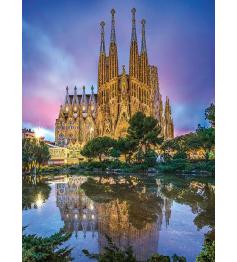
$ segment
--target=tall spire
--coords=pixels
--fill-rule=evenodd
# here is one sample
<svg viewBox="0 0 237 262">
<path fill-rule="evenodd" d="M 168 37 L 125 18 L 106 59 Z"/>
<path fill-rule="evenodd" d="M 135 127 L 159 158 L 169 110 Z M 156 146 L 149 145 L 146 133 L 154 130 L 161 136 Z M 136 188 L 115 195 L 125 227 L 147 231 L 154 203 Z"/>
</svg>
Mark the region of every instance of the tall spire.
<svg viewBox="0 0 237 262">
<path fill-rule="evenodd" d="M 131 40 L 130 49 L 129 66 L 129 73 L 130 77 L 139 78 L 139 57 L 137 41 L 136 28 L 136 23 L 135 16 L 136 10 L 134 7 L 131 11 L 132 15 L 132 29 Z"/>
<path fill-rule="evenodd" d="M 149 71 L 148 58 L 146 46 L 145 31 L 145 23 L 146 23 L 144 19 L 141 21 L 142 27 L 142 41 L 140 57 L 140 80 L 144 83 L 148 85 L 149 81 Z"/>
<path fill-rule="evenodd" d="M 165 125 L 164 129 L 165 127 L 165 133 L 164 131 L 165 138 L 173 138 L 174 136 L 173 120 L 171 116 L 171 109 L 170 102 L 168 97 L 166 97 L 165 108 L 164 117 Z"/>
<path fill-rule="evenodd" d="M 81 101 L 82 115 L 84 118 L 87 116 L 87 100 L 85 90 L 85 86 L 83 86 L 83 91 Z"/>
<path fill-rule="evenodd" d="M 66 88 L 65 104 L 69 104 L 70 100 L 69 99 L 68 86 Z"/>
<path fill-rule="evenodd" d="M 115 18 L 114 20 L 115 10 L 113 9 L 111 10 L 112 18 L 111 30 L 110 43 L 109 53 L 108 64 L 108 79 L 110 80 L 118 76 L 118 60 L 117 49 L 115 33 Z"/>
<path fill-rule="evenodd" d="M 65 108 L 64 106 L 65 112 L 66 113 L 70 112 L 69 111 L 69 107 L 70 101 L 68 90 L 68 87 L 67 85 L 66 89 L 65 104 Z"/>
<path fill-rule="evenodd" d="M 64 114 L 63 110 L 63 106 L 61 104 L 60 107 L 59 118 L 64 116 L 64 115 L 63 112 Z"/>
<path fill-rule="evenodd" d="M 115 27 L 115 18 L 114 20 L 115 11 L 113 8 L 111 11 L 112 18 L 111 23 L 111 31 L 110 42 L 116 43 Z"/>
<path fill-rule="evenodd" d="M 101 42 L 100 49 L 100 53 L 105 53 L 105 46 L 104 33 L 104 29 L 105 23 L 103 20 L 100 24 L 101 28 Z"/>
<path fill-rule="evenodd" d="M 95 104 L 95 99 L 94 92 L 94 88 L 92 84 L 91 89 L 91 93 L 89 101 L 89 104 Z"/>
<path fill-rule="evenodd" d="M 105 46 L 104 33 L 104 29 L 105 23 L 103 20 L 100 24 L 101 28 L 101 36 L 100 53 L 98 67 L 98 90 L 102 84 L 103 85 L 106 81 L 106 59 Z"/>
<path fill-rule="evenodd" d="M 89 100 L 90 110 L 92 114 L 93 117 L 95 117 L 96 107 L 96 103 L 94 93 L 94 88 L 92 84 L 91 89 L 91 95 Z"/>
<path fill-rule="evenodd" d="M 136 9 L 134 8 L 131 10 L 132 14 L 132 29 L 131 42 L 133 41 L 137 41 L 136 28 L 136 21 L 135 17 Z"/>
<path fill-rule="evenodd" d="M 79 105 L 78 101 L 77 92 L 77 88 L 75 85 L 74 89 L 74 93 L 72 102 L 73 106 L 73 111 L 76 112 L 77 112 L 78 108 L 78 103 Z"/>
<path fill-rule="evenodd" d="M 75 85 L 74 90 L 73 100 L 72 103 L 74 104 L 78 104 L 77 92 L 77 88 Z"/>
<path fill-rule="evenodd" d="M 145 19 L 142 19 L 141 23 L 142 25 L 142 42 L 141 49 L 141 53 L 143 53 L 147 52 L 146 46 L 145 31 L 145 23 L 146 23 Z"/>
</svg>

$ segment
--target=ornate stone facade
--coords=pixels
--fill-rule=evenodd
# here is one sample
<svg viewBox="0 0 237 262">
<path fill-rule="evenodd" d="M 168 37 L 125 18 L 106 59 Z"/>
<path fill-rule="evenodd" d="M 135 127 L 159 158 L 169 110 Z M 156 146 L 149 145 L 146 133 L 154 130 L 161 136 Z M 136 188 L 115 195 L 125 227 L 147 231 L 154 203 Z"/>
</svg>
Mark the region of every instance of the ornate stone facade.
<svg viewBox="0 0 237 262">
<path fill-rule="evenodd" d="M 163 106 L 162 97 L 160 93 L 159 85 L 158 70 L 156 66 L 149 64 L 146 45 L 145 30 L 145 20 L 141 20 L 142 28 L 142 35 L 141 50 L 139 54 L 136 30 L 135 8 L 132 9 L 132 31 L 130 47 L 129 68 L 129 73 L 127 74 L 124 65 L 122 68 L 122 73 L 119 75 L 118 56 L 115 28 L 115 9 L 111 10 L 112 19 L 109 52 L 108 57 L 106 54 L 105 43 L 104 22 L 100 22 L 101 30 L 101 38 L 100 51 L 98 65 L 98 94 L 94 94 L 93 87 L 90 95 L 85 93 L 85 88 L 84 86 L 82 95 L 77 95 L 77 90 L 75 86 L 74 91 L 74 95 L 69 95 L 67 86 L 66 92 L 65 105 L 61 105 L 59 115 L 55 125 L 55 136 L 56 144 L 61 145 L 65 145 L 78 142 L 83 144 L 95 136 L 108 136 L 116 138 L 126 135 L 129 120 L 136 112 L 140 111 L 144 112 L 147 116 L 152 116 L 156 118 L 161 126 L 163 135 L 167 139 L 174 137 L 174 128 L 169 99 L 167 96 L 164 111 Z"/>
</svg>

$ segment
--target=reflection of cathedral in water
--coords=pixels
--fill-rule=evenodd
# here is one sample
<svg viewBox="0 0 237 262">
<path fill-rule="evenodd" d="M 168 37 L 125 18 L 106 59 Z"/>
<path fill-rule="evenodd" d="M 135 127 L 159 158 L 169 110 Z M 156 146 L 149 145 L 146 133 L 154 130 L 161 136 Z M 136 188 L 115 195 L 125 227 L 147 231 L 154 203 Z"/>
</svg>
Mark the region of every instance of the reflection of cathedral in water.
<svg viewBox="0 0 237 262">
<path fill-rule="evenodd" d="M 86 196 L 84 192 L 80 187 L 87 179 L 86 177 L 71 177 L 64 183 L 58 183 L 56 189 L 57 201 L 57 205 L 60 209 L 61 217 L 65 225 L 64 227 L 67 232 L 75 232 L 76 236 L 78 231 L 83 231 L 85 239 L 88 231 L 92 232 L 92 236 L 94 236 L 94 232 L 98 230 L 98 235 L 99 249 L 102 251 L 107 244 L 106 235 L 110 236 L 117 246 L 124 247 L 132 246 L 135 254 L 138 261 L 144 261 L 155 252 L 157 254 L 159 238 L 159 232 L 161 228 L 163 217 L 165 218 L 166 227 L 168 226 L 171 214 L 172 201 L 165 197 L 160 192 L 160 186 L 157 182 L 158 189 L 156 198 L 159 199 L 160 211 L 156 213 L 156 217 L 155 221 L 150 221 L 146 218 L 146 214 L 142 213 L 137 219 L 137 221 L 144 219 L 145 222 L 141 227 L 135 226 L 131 223 L 131 218 L 135 214 L 129 214 L 129 201 L 123 201 L 115 199 L 105 203 L 96 203 Z M 139 202 L 137 208 L 139 212 Z"/>
<path fill-rule="evenodd" d="M 58 183 L 56 186 L 57 205 L 60 209 L 61 217 L 64 222 L 64 229 L 68 232 L 75 232 L 77 237 L 77 232 L 82 230 L 84 234 L 85 238 L 87 231 L 91 231 L 93 237 L 96 227 L 96 221 L 97 217 L 95 208 L 93 203 L 84 193 L 80 188 L 81 184 L 86 181 L 86 177 L 74 177 L 76 178 L 70 177 L 67 182 L 63 183 Z"/>
<path fill-rule="evenodd" d="M 150 255 L 157 252 L 159 237 L 159 232 L 162 221 L 162 216 L 158 216 L 157 222 L 151 223 L 146 223 L 146 225 L 140 229 L 138 229 L 131 224 L 129 220 L 128 209 L 128 205 L 126 201 L 120 202 L 116 200 L 109 203 L 100 205 L 98 208 L 98 214 L 103 214 L 98 221 L 99 241 L 100 251 L 106 245 L 106 241 L 105 234 L 109 235 L 113 240 L 117 246 L 126 248 L 132 245 L 134 253 L 139 261 L 143 261 L 147 259 Z"/>
<path fill-rule="evenodd" d="M 157 197 L 159 197 L 163 199 L 163 204 L 164 202 L 163 208 L 163 212 L 164 212 L 166 228 L 168 227 L 170 221 L 171 215 L 171 211 L 172 203 L 173 203 L 172 199 L 166 197 L 161 191 L 164 187 L 167 191 L 171 191 L 173 189 L 173 185 L 171 183 L 167 185 L 162 185 L 161 181 L 160 179 L 156 179 L 157 189 Z"/>
</svg>

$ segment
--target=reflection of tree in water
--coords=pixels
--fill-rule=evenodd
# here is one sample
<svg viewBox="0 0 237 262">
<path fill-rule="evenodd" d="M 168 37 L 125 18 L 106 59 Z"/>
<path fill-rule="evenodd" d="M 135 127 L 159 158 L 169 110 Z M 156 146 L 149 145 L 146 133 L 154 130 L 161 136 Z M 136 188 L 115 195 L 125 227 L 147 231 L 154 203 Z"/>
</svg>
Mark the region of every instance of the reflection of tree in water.
<svg viewBox="0 0 237 262">
<path fill-rule="evenodd" d="M 136 177 L 126 177 L 121 178 L 107 177 L 101 177 L 97 179 L 89 178 L 87 182 L 82 185 L 82 189 L 84 190 L 86 195 L 94 201 L 98 203 L 109 203 L 112 201 L 117 204 L 122 203 L 125 208 L 127 213 L 129 222 L 138 229 L 142 229 L 148 223 L 152 223 L 156 222 L 159 215 L 162 216 L 162 208 L 164 202 L 162 198 L 157 198 L 156 194 L 152 192 L 149 192 L 147 187 L 143 180 Z"/>
<path fill-rule="evenodd" d="M 116 244 L 117 246 L 125 248 L 132 244 L 135 255 L 139 261 L 144 261 L 152 254 L 157 252 L 159 237 L 159 232 L 163 218 L 162 211 L 164 200 L 156 196 L 155 192 L 149 191 L 144 181 L 136 177 L 115 177 L 102 177 L 93 179 L 91 178 L 81 186 L 86 194 L 88 196 L 95 202 L 98 215 L 98 229 L 100 250 L 103 250 L 107 243 L 105 235 L 109 235 Z"/>
<path fill-rule="evenodd" d="M 143 177 L 139 178 L 134 176 L 118 177 L 105 176 L 93 177 L 85 177 L 73 176 L 62 183 L 58 183 L 56 188 L 57 202 L 64 224 L 64 229 L 68 232 L 75 232 L 76 236 L 78 231 L 83 230 L 85 239 L 87 231 L 91 231 L 94 236 L 94 231 L 98 231 L 99 248 L 102 251 L 107 244 L 105 236 L 106 234 L 110 236 L 117 246 L 122 247 L 133 246 L 134 252 L 138 261 L 143 261 L 158 251 L 159 233 L 163 219 L 167 228 L 169 226 L 169 222 L 172 215 L 172 206 L 173 200 L 179 203 L 189 205 L 196 216 L 194 222 L 199 229 L 207 225 L 214 231 L 214 190 L 211 184 L 208 183 L 188 181 L 184 179 L 177 179 L 173 178 L 173 183 L 149 177 Z"/>
<path fill-rule="evenodd" d="M 27 209 L 36 208 L 40 207 L 48 198 L 51 190 L 51 187 L 47 184 L 46 183 L 41 181 L 37 182 L 37 184 L 34 184 L 30 181 L 23 180 L 22 189 L 22 209 L 27 210 Z"/>
<path fill-rule="evenodd" d="M 210 228 L 208 235 L 213 238 L 214 237 L 215 223 L 215 187 L 210 183 L 206 183 L 195 181 L 188 182 L 184 181 L 184 183 L 179 185 L 180 186 L 174 185 L 170 187 L 164 186 L 166 184 L 162 184 L 160 192 L 165 195 L 165 196 L 174 200 L 178 203 L 189 205 L 191 207 L 192 211 L 196 216 L 194 220 L 194 224 L 196 225 L 198 230 L 206 226 Z"/>
</svg>

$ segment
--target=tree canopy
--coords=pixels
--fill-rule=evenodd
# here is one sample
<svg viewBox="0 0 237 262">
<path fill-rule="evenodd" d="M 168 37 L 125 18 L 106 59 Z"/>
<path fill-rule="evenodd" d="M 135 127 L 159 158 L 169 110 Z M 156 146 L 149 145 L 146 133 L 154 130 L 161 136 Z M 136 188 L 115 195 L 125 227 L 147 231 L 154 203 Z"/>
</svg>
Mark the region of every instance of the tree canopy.
<svg viewBox="0 0 237 262">
<path fill-rule="evenodd" d="M 149 116 L 145 116 L 145 114 L 141 112 L 136 112 L 130 120 L 129 123 L 128 134 L 128 138 L 137 142 L 138 145 L 142 150 L 145 153 L 152 145 L 155 146 L 162 143 L 163 139 L 161 136 L 161 128 L 158 124 L 158 121 L 154 118 Z"/>
<path fill-rule="evenodd" d="M 82 155 L 89 158 L 90 159 L 94 158 L 98 158 L 100 162 L 101 160 L 102 162 L 102 156 L 110 156 L 111 150 L 115 143 L 114 139 L 113 139 L 109 137 L 106 136 L 102 137 L 97 137 L 89 141 L 88 142 L 83 148 L 81 152 L 81 156 Z"/>
<path fill-rule="evenodd" d="M 23 139 L 22 142 L 22 157 L 23 169 L 28 170 L 32 170 L 33 167 L 40 168 L 41 165 L 46 162 L 50 159 L 50 155 L 48 146 L 46 145 L 44 141 L 38 141 L 35 139 Z"/>
<path fill-rule="evenodd" d="M 72 234 L 61 231 L 59 232 L 54 234 L 49 237 L 41 237 L 34 234 L 33 235 L 29 235 L 23 234 L 22 239 L 22 261 L 25 262 L 33 262 L 54 261 L 63 262 L 70 261 L 72 260 L 71 253 L 72 249 L 67 246 L 65 247 L 61 247 L 62 244 L 68 240 L 71 236 L 71 235 Z"/>
<path fill-rule="evenodd" d="M 134 140 L 127 137 L 122 137 L 117 140 L 116 146 L 118 150 L 119 150 L 122 155 L 124 155 L 125 159 L 126 162 L 130 162 L 132 155 L 135 150 L 137 146 L 137 142 Z"/>
<path fill-rule="evenodd" d="M 205 114 L 205 119 L 208 120 L 212 127 L 215 127 L 215 106 L 212 102 L 211 104 L 207 109 L 206 107 Z"/>
<path fill-rule="evenodd" d="M 192 136 L 187 139 L 187 145 L 192 149 L 204 149 L 205 153 L 205 157 L 207 161 L 208 160 L 210 151 L 212 150 L 215 144 L 215 132 L 214 128 L 206 128 L 199 125 L 196 131 L 195 135 Z"/>
</svg>

